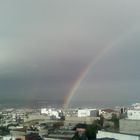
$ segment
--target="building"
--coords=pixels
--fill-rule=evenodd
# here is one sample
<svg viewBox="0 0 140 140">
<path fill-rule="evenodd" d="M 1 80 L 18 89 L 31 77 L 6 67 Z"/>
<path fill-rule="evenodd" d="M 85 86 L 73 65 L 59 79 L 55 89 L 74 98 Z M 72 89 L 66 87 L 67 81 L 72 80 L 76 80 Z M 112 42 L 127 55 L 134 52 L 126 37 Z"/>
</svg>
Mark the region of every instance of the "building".
<svg viewBox="0 0 140 140">
<path fill-rule="evenodd" d="M 60 114 L 61 116 L 62 112 L 61 110 L 56 110 L 52 108 L 46 109 L 48 108 L 42 108 L 41 111 L 42 116 L 44 114 L 45 114 L 51 118 L 49 119 L 60 119 L 61 118 Z"/>
<path fill-rule="evenodd" d="M 120 132 L 124 133 L 135 134 L 140 135 L 140 110 L 138 109 L 130 109 L 128 110 L 127 111 L 127 115 L 125 119 L 121 119 L 119 122 L 120 126 Z"/>
<path fill-rule="evenodd" d="M 42 138 L 36 133 L 30 133 L 28 134 L 20 135 L 22 134 L 17 135 L 12 136 L 14 135 L 4 136 L 0 139 L 1 140 L 42 140 Z"/>
<path fill-rule="evenodd" d="M 135 103 L 131 105 L 131 108 L 136 109 L 140 109 L 140 103 Z"/>
<path fill-rule="evenodd" d="M 107 139 L 122 140 L 140 140 L 140 135 L 129 134 L 123 133 L 118 133 L 103 131 L 98 131 L 97 135 L 97 139 L 101 139 L 105 138 Z"/>
<path fill-rule="evenodd" d="M 41 110 L 41 114 L 48 114 L 48 110 L 46 108 L 42 108 Z"/>
<path fill-rule="evenodd" d="M 79 109 L 78 112 L 78 117 L 97 117 L 97 110 L 95 109 Z"/>
<path fill-rule="evenodd" d="M 26 140 L 25 137 L 26 136 L 3 136 L 2 140 Z"/>
<path fill-rule="evenodd" d="M 99 110 L 99 115 L 102 115 L 106 120 L 107 118 L 107 120 L 112 118 L 112 114 L 118 114 L 115 110 L 107 108 L 108 109 L 103 109 Z"/>
<path fill-rule="evenodd" d="M 130 109 L 132 110 L 128 110 L 127 113 L 127 119 L 134 120 L 140 120 L 140 109 Z"/>
</svg>

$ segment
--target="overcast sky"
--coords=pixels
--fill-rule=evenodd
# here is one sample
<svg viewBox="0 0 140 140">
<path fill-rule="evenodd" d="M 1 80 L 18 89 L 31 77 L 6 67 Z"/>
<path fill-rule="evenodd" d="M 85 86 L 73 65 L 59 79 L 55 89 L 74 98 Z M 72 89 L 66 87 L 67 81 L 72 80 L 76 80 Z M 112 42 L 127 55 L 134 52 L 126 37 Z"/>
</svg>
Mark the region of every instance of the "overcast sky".
<svg viewBox="0 0 140 140">
<path fill-rule="evenodd" d="M 116 0 L 118 1 L 107 0 L 103 1 L 99 0 L 47 0 L 0 0 L 0 96 L 1 100 L 17 99 L 33 100 L 37 99 L 52 100 L 64 100 L 69 93 L 74 82 L 87 65 L 97 57 L 103 49 L 113 44 L 113 47 L 103 55 L 96 65 L 92 67 L 81 84 L 77 92 L 73 98 L 73 100 L 88 101 L 110 102 L 114 101 L 135 102 L 140 100 L 140 36 L 140 1 L 138 0 L 131 1 L 125 0 Z"/>
</svg>

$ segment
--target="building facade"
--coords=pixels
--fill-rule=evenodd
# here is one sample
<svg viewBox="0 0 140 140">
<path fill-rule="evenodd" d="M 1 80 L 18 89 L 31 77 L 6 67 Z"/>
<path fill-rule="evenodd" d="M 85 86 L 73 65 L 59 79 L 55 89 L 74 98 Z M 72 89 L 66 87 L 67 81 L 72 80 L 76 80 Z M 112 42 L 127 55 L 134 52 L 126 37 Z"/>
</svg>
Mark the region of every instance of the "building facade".
<svg viewBox="0 0 140 140">
<path fill-rule="evenodd" d="M 133 110 L 128 110 L 127 113 L 127 119 L 134 120 L 140 120 L 140 109 L 131 109 Z"/>
<path fill-rule="evenodd" d="M 79 109 L 78 112 L 78 117 L 96 117 L 97 115 L 97 110 L 95 109 Z"/>
</svg>

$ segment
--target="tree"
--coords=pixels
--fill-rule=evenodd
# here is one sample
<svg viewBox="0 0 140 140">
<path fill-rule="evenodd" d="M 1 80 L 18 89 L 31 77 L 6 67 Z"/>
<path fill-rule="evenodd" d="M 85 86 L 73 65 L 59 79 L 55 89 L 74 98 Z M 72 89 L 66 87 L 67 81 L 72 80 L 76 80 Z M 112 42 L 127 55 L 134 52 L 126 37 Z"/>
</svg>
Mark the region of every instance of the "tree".
<svg viewBox="0 0 140 140">
<path fill-rule="evenodd" d="M 114 130 L 119 130 L 119 119 L 116 114 L 112 114 L 112 116 L 111 120 L 114 124 Z"/>
<path fill-rule="evenodd" d="M 0 123 L 2 123 L 3 117 L 3 115 L 0 115 Z"/>
<path fill-rule="evenodd" d="M 95 123 L 94 123 L 90 125 L 87 125 L 86 131 L 86 135 L 88 138 L 88 140 L 95 139 L 96 139 L 96 134 L 98 130 L 98 125 Z"/>
<path fill-rule="evenodd" d="M 8 128 L 4 126 L 0 126 L 0 135 L 8 135 L 9 133 L 9 132 Z"/>
<path fill-rule="evenodd" d="M 79 135 L 77 131 L 74 136 L 71 140 L 87 140 L 87 138 L 85 134 L 84 134 L 80 136 Z"/>
<path fill-rule="evenodd" d="M 100 115 L 100 119 L 99 123 L 102 128 L 104 123 L 104 119 L 103 115 Z"/>
<path fill-rule="evenodd" d="M 90 125 L 84 124 L 77 124 L 77 126 L 75 127 L 75 131 L 77 127 L 78 128 L 84 128 L 85 129 L 85 133 L 83 133 L 82 135 L 78 135 L 81 133 L 77 132 L 76 132 L 74 138 L 73 136 L 72 140 L 88 140 L 86 139 L 91 140 L 96 139 L 96 135 L 97 131 L 101 128 L 101 126 L 100 122 L 101 124 L 100 120 L 96 120 L 98 121 L 94 121 L 93 124 L 88 124 Z"/>
</svg>

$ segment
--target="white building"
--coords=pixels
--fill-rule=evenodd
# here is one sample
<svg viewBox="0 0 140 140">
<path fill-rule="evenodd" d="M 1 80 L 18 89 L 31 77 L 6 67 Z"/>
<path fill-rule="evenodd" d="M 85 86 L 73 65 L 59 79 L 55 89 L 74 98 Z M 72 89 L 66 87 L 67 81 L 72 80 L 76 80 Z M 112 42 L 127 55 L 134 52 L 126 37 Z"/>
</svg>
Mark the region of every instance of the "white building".
<svg viewBox="0 0 140 140">
<path fill-rule="evenodd" d="M 129 134 L 121 133 L 108 132 L 104 131 L 98 131 L 97 135 L 97 139 L 106 138 L 107 140 L 107 138 L 119 140 L 140 140 L 140 136 L 138 135 Z"/>
<path fill-rule="evenodd" d="M 46 108 L 42 108 L 41 110 L 41 114 L 48 114 L 48 110 Z"/>
<path fill-rule="evenodd" d="M 99 115 L 102 115 L 104 118 L 108 120 L 109 119 L 111 119 L 113 114 L 117 114 L 116 115 L 118 114 L 116 111 L 109 108 L 105 109 L 100 109 L 99 111 Z"/>
<path fill-rule="evenodd" d="M 134 109 L 140 109 L 140 103 L 135 103 L 130 106 Z"/>
<path fill-rule="evenodd" d="M 51 111 L 50 116 L 53 116 L 57 118 L 55 119 L 60 119 L 59 113 L 56 111 Z"/>
<path fill-rule="evenodd" d="M 127 113 L 127 119 L 134 120 L 140 120 L 140 110 L 136 109 L 131 109 L 133 110 L 128 110 Z"/>
<path fill-rule="evenodd" d="M 15 140 L 15 137 L 9 136 L 3 136 L 2 140 Z"/>
<path fill-rule="evenodd" d="M 81 109 L 79 110 L 78 111 L 78 117 L 96 117 L 97 115 L 97 110 L 95 109 Z"/>
<path fill-rule="evenodd" d="M 41 114 L 45 114 L 49 116 L 49 117 L 53 117 L 52 116 L 58 119 L 60 119 L 59 112 L 60 114 L 60 109 L 59 111 L 49 108 L 51 109 L 43 108 L 41 110 Z"/>
<path fill-rule="evenodd" d="M 4 136 L 3 135 L 2 140 L 25 140 L 25 136 L 20 136 L 14 137 L 16 136 L 12 136 L 8 135 L 10 136 Z"/>
</svg>

